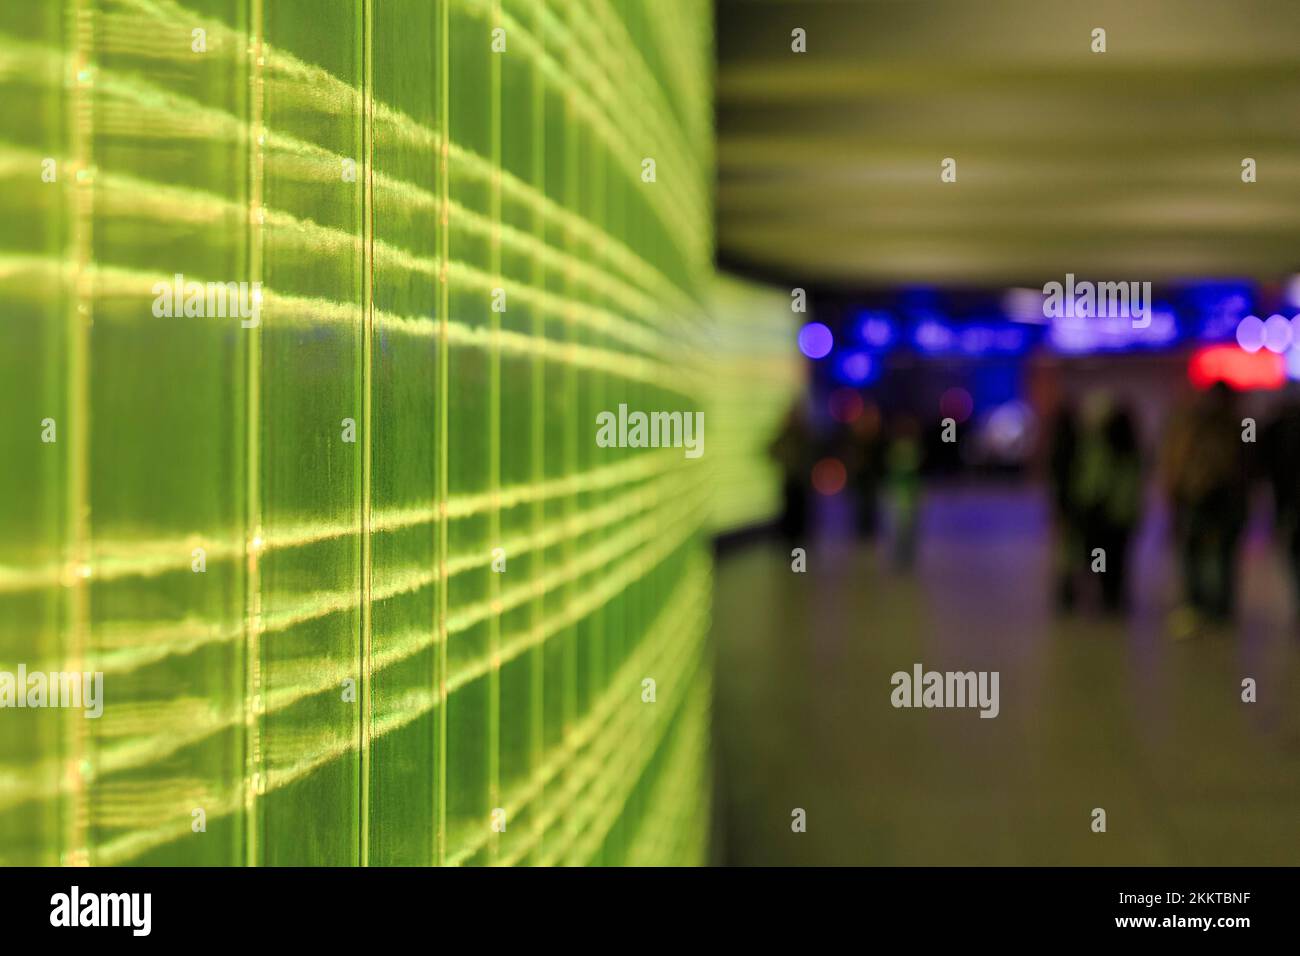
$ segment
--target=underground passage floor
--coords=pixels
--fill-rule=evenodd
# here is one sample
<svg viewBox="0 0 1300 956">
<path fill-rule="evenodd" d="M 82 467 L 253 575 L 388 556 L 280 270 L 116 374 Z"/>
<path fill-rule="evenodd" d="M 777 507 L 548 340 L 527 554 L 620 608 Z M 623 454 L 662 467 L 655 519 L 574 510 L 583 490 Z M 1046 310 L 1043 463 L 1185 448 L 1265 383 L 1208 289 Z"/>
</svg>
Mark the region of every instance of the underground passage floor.
<svg viewBox="0 0 1300 956">
<path fill-rule="evenodd" d="M 834 520 L 807 542 L 808 572 L 792 573 L 789 546 L 766 540 L 727 550 L 718 561 L 713 625 L 717 660 L 714 714 L 717 773 L 715 862 L 747 865 L 824 864 L 909 865 L 1294 865 L 1300 862 L 1300 641 L 1283 570 L 1264 529 L 1252 529 L 1243 547 L 1239 620 L 1232 630 L 1173 640 L 1166 623 L 1177 598 L 1177 582 L 1160 515 L 1150 519 L 1134 547 L 1133 606 L 1127 618 L 1109 619 L 1087 606 L 1067 617 L 1052 607 L 1048 510 L 1043 495 L 1029 486 L 971 486 L 927 491 L 916 567 L 907 574 L 892 569 L 882 548 L 833 530 L 848 523 Z M 891 675 L 920 663 L 928 671 L 999 671 L 1000 714 L 981 720 L 978 709 L 894 709 Z M 1257 702 L 1242 702 L 1243 679 L 1256 681 Z M 806 830 L 793 832 L 794 811 L 804 810 Z M 1097 808 L 1105 810 L 1105 832 L 1094 832 Z"/>
</svg>

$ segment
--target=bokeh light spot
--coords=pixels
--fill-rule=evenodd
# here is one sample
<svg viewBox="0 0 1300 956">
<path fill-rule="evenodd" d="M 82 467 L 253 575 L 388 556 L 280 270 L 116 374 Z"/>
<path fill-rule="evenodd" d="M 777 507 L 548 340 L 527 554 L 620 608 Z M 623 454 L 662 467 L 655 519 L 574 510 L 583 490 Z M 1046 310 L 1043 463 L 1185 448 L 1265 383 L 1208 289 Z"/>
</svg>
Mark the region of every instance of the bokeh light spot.
<svg viewBox="0 0 1300 956">
<path fill-rule="evenodd" d="M 837 458 L 830 457 L 819 460 L 815 465 L 812 472 L 812 483 L 815 490 L 825 496 L 831 496 L 840 493 L 846 484 L 847 476 L 844 464 Z"/>
<path fill-rule="evenodd" d="M 941 417 L 950 418 L 959 423 L 965 422 L 973 412 L 973 399 L 971 395 L 966 389 L 959 387 L 951 387 L 944 392 L 940 399 L 940 407 Z"/>
<path fill-rule="evenodd" d="M 840 368 L 843 378 L 850 382 L 858 384 L 866 383 L 872 372 L 872 358 L 864 352 L 854 352 L 845 356 L 841 361 Z"/>
<path fill-rule="evenodd" d="M 846 387 L 837 389 L 830 394 L 828 401 L 828 409 L 832 417 L 842 423 L 850 423 L 856 420 L 863 412 L 864 404 L 862 397 L 855 389 Z"/>
<path fill-rule="evenodd" d="M 820 359 L 829 354 L 833 346 L 833 335 L 827 326 L 818 322 L 811 322 L 802 327 L 798 336 L 798 342 L 800 350 L 804 355 L 812 359 Z"/>
<path fill-rule="evenodd" d="M 1239 346 L 1247 352 L 1252 353 L 1259 351 L 1264 346 L 1264 322 L 1254 315 L 1246 315 L 1239 323 L 1236 330 L 1236 339 Z"/>
<path fill-rule="evenodd" d="M 1279 354 L 1285 353 L 1292 343 L 1292 327 L 1290 321 L 1285 317 L 1279 314 L 1274 314 L 1264 322 L 1262 339 L 1264 347 L 1270 351 Z"/>
</svg>

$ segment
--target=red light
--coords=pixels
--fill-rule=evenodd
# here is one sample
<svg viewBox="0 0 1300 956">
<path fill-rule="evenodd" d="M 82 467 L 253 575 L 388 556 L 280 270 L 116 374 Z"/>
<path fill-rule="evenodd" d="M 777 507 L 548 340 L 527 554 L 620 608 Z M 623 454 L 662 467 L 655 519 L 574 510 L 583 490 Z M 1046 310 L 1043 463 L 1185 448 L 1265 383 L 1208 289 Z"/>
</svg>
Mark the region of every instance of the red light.
<svg viewBox="0 0 1300 956">
<path fill-rule="evenodd" d="M 838 458 L 824 458 L 815 464 L 812 474 L 812 483 L 816 491 L 825 496 L 833 496 L 842 491 L 846 483 L 847 477 L 845 466 Z"/>
<path fill-rule="evenodd" d="M 863 413 L 864 401 L 855 389 L 847 388 L 840 388 L 831 393 L 828 404 L 831 415 L 838 421 L 842 423 L 850 423 L 854 421 Z"/>
<path fill-rule="evenodd" d="M 1286 382 L 1284 356 L 1266 350 L 1250 353 L 1235 345 L 1222 344 L 1204 347 L 1193 353 L 1188 366 L 1189 381 L 1198 389 L 1205 389 L 1220 381 L 1237 391 L 1280 388 Z"/>
<path fill-rule="evenodd" d="M 940 399 L 940 412 L 943 417 L 953 419 L 958 423 L 964 423 L 969 419 L 973 411 L 973 399 L 970 393 L 962 387 L 952 387 L 945 390 Z"/>
</svg>

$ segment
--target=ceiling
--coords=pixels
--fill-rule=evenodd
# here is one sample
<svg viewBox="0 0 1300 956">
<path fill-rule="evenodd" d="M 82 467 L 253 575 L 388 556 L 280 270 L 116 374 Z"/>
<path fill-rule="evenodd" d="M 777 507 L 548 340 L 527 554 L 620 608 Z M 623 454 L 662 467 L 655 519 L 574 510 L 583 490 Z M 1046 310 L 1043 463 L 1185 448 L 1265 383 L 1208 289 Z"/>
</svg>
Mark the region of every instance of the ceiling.
<svg viewBox="0 0 1300 956">
<path fill-rule="evenodd" d="M 1166 280 L 1177 277 L 1236 276 L 1270 280 L 1300 271 L 1300 2 L 1294 0 L 796 0 L 718 0 L 719 260 L 725 266 L 798 286 L 867 288 L 916 282 L 963 286 L 1038 285 L 1069 272 L 1098 279 Z M 1242 158 L 1256 159 L 1258 182 L 1242 183 Z M 791 30 L 806 30 L 807 53 L 791 52 Z M 957 182 L 940 182 L 940 163 L 955 158 Z M 1093 28 L 1105 28 L 1107 53 L 1091 52 Z"/>
</svg>

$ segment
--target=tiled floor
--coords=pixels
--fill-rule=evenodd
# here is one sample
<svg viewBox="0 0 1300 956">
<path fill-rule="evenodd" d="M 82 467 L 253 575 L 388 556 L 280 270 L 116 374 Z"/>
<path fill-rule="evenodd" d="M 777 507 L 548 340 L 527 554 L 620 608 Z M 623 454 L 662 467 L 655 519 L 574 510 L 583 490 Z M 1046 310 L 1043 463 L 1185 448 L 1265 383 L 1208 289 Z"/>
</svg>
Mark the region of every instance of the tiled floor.
<svg viewBox="0 0 1300 956">
<path fill-rule="evenodd" d="M 1108 620 L 1093 611 L 1063 618 L 1051 608 L 1048 519 L 1044 497 L 1031 487 L 983 486 L 928 492 L 917 569 L 910 575 L 890 571 L 877 549 L 832 531 L 808 543 L 808 573 L 792 574 L 788 548 L 766 541 L 726 554 L 718 564 L 714 619 L 717 659 L 715 712 L 720 862 L 744 864 L 1292 864 L 1300 864 L 1300 637 L 1280 566 L 1264 533 L 1252 534 L 1244 550 L 1242 611 L 1236 633 L 1174 641 L 1165 631 L 1165 616 L 1178 594 L 1159 514 L 1154 514 L 1135 550 L 1135 607 L 1128 620 Z M 919 662 L 927 669 L 1000 671 L 1000 716 L 981 720 L 976 710 L 894 709 L 890 676 Z M 1240 701 L 1245 676 L 1258 682 L 1258 703 Z M 791 832 L 793 809 L 806 810 L 807 832 Z M 1093 808 L 1106 810 L 1106 833 L 1092 832 Z"/>
</svg>

